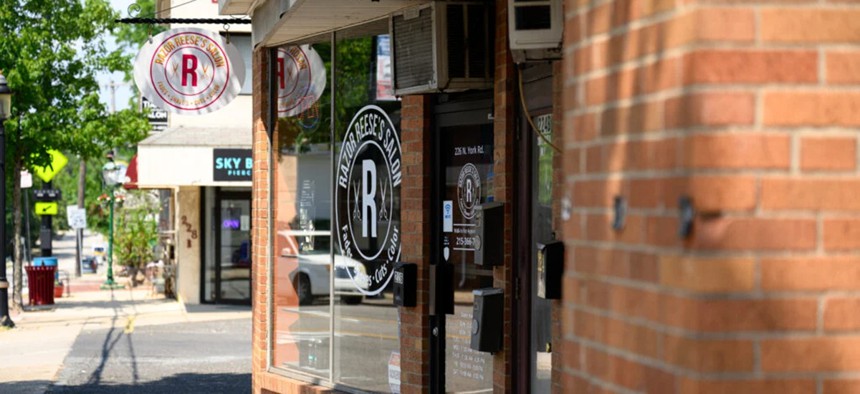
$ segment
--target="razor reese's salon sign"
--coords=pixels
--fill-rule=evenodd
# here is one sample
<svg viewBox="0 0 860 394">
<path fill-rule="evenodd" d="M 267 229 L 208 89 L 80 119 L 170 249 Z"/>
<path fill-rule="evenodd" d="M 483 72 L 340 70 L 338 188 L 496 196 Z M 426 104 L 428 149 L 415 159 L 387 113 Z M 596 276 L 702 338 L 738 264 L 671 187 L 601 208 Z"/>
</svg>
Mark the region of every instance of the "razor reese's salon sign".
<svg viewBox="0 0 860 394">
<path fill-rule="evenodd" d="M 158 107 L 180 115 L 198 115 L 215 111 L 231 102 L 241 90 L 245 75 L 244 63 L 237 49 L 217 33 L 197 28 L 184 27 L 163 32 L 149 40 L 142 47 L 135 61 L 134 73 L 135 81 L 142 95 Z"/>
<path fill-rule="evenodd" d="M 402 175 L 401 160 L 401 148 L 398 131 L 386 112 L 378 106 L 368 105 L 358 111 L 354 116 L 345 133 L 336 167 L 335 211 L 336 231 L 342 255 L 353 259 L 364 265 L 365 271 L 349 271 L 357 289 L 367 295 L 375 295 L 383 291 L 392 277 L 395 263 L 399 262 L 401 253 L 401 220 L 400 197 Z"/>
</svg>

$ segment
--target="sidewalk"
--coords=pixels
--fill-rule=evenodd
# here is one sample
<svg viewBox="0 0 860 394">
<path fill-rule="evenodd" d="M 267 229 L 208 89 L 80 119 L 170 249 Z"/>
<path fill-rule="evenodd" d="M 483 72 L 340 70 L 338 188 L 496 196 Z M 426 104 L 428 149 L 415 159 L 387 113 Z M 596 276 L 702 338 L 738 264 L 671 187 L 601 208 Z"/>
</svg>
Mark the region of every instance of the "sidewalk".
<svg viewBox="0 0 860 394">
<path fill-rule="evenodd" d="M 85 274 L 78 278 L 71 277 L 70 294 L 55 299 L 55 305 L 28 307 L 28 295 L 24 294 L 25 312 L 11 315 L 16 327 L 10 330 L 0 328 L 0 383 L 17 382 L 12 386 L 24 393 L 43 393 L 56 379 L 66 357 L 78 336 L 84 329 L 119 328 L 126 334 L 132 334 L 137 326 L 235 319 L 251 319 L 250 308 L 215 305 L 186 306 L 181 302 L 153 293 L 151 285 L 145 284 L 135 289 L 99 290 L 100 286 L 106 279 L 105 270 L 100 267 L 98 274 Z M 128 278 L 115 278 L 119 284 L 128 284 Z M 68 266 L 70 262 L 61 257 L 60 266 Z"/>
</svg>

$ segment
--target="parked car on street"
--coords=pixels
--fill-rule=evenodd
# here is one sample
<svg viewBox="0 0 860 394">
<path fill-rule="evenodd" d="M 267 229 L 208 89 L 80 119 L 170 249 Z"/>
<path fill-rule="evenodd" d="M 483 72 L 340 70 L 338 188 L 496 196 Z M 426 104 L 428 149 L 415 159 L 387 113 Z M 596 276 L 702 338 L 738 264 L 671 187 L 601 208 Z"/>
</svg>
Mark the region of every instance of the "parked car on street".
<svg viewBox="0 0 860 394">
<path fill-rule="evenodd" d="M 286 254 L 283 250 L 278 262 L 285 264 L 295 264 L 295 269 L 290 274 L 290 279 L 295 289 L 300 305 L 307 305 L 312 304 L 315 298 L 328 295 L 330 291 L 330 272 L 332 268 L 330 252 L 323 250 L 314 250 L 295 255 Z M 363 290 L 367 290 L 369 286 L 369 280 L 364 265 L 357 261 L 346 256 L 334 255 L 334 294 L 339 297 L 343 303 L 352 305 L 361 303 L 364 298 Z"/>
<path fill-rule="evenodd" d="M 82 272 L 89 273 L 97 273 L 99 262 L 97 258 L 93 256 L 84 256 L 81 261 Z"/>
</svg>

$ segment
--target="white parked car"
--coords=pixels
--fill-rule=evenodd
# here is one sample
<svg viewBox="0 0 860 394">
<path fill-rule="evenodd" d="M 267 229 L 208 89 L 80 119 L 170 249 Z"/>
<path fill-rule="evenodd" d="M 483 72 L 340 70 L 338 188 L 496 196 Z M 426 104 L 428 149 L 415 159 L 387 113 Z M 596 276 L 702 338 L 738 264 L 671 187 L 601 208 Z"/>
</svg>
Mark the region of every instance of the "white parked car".
<svg viewBox="0 0 860 394">
<path fill-rule="evenodd" d="M 280 258 L 291 259 L 297 259 L 296 269 L 290 272 L 289 276 L 298 297 L 300 305 L 310 305 L 316 297 L 329 295 L 330 289 L 330 281 L 331 261 L 332 257 L 328 251 L 313 251 L 303 252 L 297 256 L 283 253 L 289 251 L 283 250 Z M 364 298 L 362 290 L 366 291 L 369 286 L 369 280 L 364 265 L 357 261 L 346 256 L 334 255 L 334 294 L 339 296 L 343 303 L 351 305 L 361 303 Z"/>
</svg>

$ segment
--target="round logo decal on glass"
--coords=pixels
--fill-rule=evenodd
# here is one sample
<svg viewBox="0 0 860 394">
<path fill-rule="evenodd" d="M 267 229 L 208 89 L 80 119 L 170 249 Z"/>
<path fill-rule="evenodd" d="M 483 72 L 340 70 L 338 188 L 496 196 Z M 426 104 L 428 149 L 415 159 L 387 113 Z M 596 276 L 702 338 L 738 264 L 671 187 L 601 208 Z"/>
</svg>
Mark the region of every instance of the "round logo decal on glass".
<svg viewBox="0 0 860 394">
<path fill-rule="evenodd" d="M 186 27 L 162 32 L 145 43 L 138 54 L 135 62 L 134 75 L 136 84 L 143 95 L 158 107 L 182 115 L 197 115 L 216 111 L 231 102 L 241 90 L 245 75 L 244 63 L 237 49 L 217 33 L 197 28 Z"/>
<path fill-rule="evenodd" d="M 399 261 L 401 252 L 400 204 L 401 168 L 401 148 L 397 130 L 385 111 L 378 106 L 368 105 L 358 111 L 351 121 L 344 137 L 336 168 L 335 210 L 337 235 L 342 255 L 357 260 L 366 269 L 348 271 L 357 289 L 367 295 L 379 294 L 392 278 L 394 264 Z"/>
<path fill-rule="evenodd" d="M 475 215 L 475 207 L 479 204 L 481 196 L 481 180 L 477 167 L 471 163 L 467 163 L 462 168 L 458 178 L 457 189 L 457 193 L 460 211 L 465 219 L 473 219 Z"/>
</svg>

